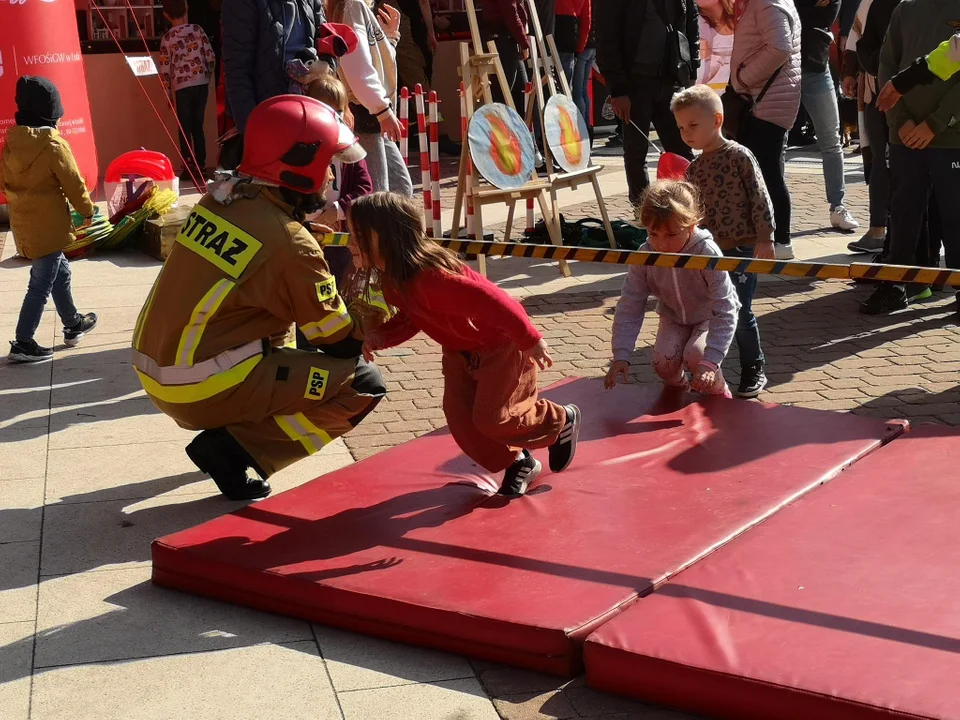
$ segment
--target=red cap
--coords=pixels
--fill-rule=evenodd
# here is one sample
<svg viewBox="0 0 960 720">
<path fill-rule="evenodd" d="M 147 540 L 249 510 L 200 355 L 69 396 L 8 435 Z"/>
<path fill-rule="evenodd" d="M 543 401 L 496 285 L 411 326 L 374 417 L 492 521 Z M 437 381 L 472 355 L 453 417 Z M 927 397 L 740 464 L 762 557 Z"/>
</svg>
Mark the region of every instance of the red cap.
<svg viewBox="0 0 960 720">
<path fill-rule="evenodd" d="M 318 28 L 316 47 L 319 57 L 330 56 L 339 58 L 354 51 L 358 47 L 359 39 L 355 31 L 348 25 L 336 23 L 324 23 Z"/>
<path fill-rule="evenodd" d="M 681 180 L 685 179 L 685 173 L 691 162 L 677 154 L 667 152 L 662 154 L 658 161 L 657 172 L 657 180 Z"/>
<path fill-rule="evenodd" d="M 268 99 L 256 107 L 248 118 L 244 139 L 243 157 L 238 171 L 257 179 L 304 193 L 315 193 L 323 187 L 330 163 L 335 157 L 346 163 L 353 163 L 365 158 L 365 152 L 359 145 L 356 137 L 333 109 L 319 101 L 303 95 L 283 95 Z"/>
</svg>

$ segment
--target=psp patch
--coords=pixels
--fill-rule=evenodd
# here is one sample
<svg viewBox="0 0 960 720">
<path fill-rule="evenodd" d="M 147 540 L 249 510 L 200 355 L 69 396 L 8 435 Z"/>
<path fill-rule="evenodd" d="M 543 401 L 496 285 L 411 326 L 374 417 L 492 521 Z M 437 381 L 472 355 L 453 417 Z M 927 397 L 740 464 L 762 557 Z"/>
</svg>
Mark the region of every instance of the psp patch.
<svg viewBox="0 0 960 720">
<path fill-rule="evenodd" d="M 335 297 L 337 293 L 336 279 L 333 276 L 323 281 L 316 283 L 316 287 L 318 299 L 321 303 L 325 303 Z"/>
<path fill-rule="evenodd" d="M 304 398 L 314 400 L 321 400 L 324 396 L 330 375 L 329 371 L 311 366 L 306 390 Z"/>
</svg>

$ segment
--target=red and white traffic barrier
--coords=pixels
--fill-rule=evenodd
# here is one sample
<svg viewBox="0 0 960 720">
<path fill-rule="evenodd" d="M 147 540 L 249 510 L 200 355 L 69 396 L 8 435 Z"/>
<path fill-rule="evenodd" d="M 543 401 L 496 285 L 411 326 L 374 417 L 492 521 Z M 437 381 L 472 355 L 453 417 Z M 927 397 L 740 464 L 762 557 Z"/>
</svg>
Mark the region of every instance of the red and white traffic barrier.
<svg viewBox="0 0 960 720">
<path fill-rule="evenodd" d="M 433 211 L 432 188 L 430 174 L 429 150 L 427 140 L 426 118 L 422 85 L 416 84 L 414 91 L 416 106 L 419 140 L 422 194 L 424 201 L 424 212 L 425 224 L 430 228 Z"/>
<path fill-rule="evenodd" d="M 535 228 L 535 209 L 533 196 L 526 199 L 526 234 L 532 234 Z M 533 86 L 532 82 L 527 82 L 524 90 L 525 98 L 525 116 L 529 113 L 530 103 L 532 102 L 533 90 Z M 529 124 L 529 131 L 533 134 L 534 130 L 531 115 L 531 121 Z"/>
<path fill-rule="evenodd" d="M 436 91 L 430 91 L 428 98 L 429 111 L 430 159 L 430 172 L 432 195 L 432 215 L 433 237 L 442 238 L 440 195 L 439 132 L 439 116 L 438 107 L 439 101 Z"/>
<path fill-rule="evenodd" d="M 409 145 L 408 141 L 409 135 L 409 91 L 407 87 L 403 87 L 400 91 L 399 98 L 399 119 L 401 127 L 400 144 L 400 149 L 405 165 L 409 167 Z"/>
<path fill-rule="evenodd" d="M 466 211 L 466 232 L 468 239 L 476 238 L 474 224 L 475 221 L 472 194 L 472 160 L 469 153 L 466 158 L 465 175 L 465 183 L 466 189 L 464 195 L 464 199 Z M 466 95 L 465 84 L 461 81 L 459 90 L 460 98 L 461 124 L 461 141 L 465 143 L 468 129 L 467 124 Z M 459 223 L 459 218 L 455 218 L 455 222 Z"/>
</svg>

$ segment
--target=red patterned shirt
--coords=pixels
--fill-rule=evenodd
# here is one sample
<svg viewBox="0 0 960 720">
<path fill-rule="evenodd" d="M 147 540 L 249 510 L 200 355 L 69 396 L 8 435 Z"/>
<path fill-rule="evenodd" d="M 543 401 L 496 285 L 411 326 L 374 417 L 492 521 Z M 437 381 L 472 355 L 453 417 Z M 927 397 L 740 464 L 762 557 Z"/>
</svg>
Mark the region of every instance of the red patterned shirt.
<svg viewBox="0 0 960 720">
<path fill-rule="evenodd" d="M 198 24 L 185 24 L 172 28 L 161 39 L 159 63 L 159 73 L 166 86 L 174 92 L 189 87 L 207 84 L 214 71 L 215 65 L 215 56 L 207 35 Z"/>
</svg>

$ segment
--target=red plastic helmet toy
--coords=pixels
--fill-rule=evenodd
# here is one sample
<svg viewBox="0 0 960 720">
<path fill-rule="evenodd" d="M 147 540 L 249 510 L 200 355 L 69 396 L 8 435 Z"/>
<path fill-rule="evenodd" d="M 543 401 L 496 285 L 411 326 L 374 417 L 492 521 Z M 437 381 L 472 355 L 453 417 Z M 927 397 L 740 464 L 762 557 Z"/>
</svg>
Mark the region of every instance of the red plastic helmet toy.
<svg viewBox="0 0 960 720">
<path fill-rule="evenodd" d="M 271 98 L 258 105 L 249 116 L 244 135 L 243 157 L 238 169 L 241 173 L 265 182 L 306 194 L 318 192 L 324 186 L 331 161 L 336 158 L 347 164 L 357 162 L 365 157 L 365 152 L 359 145 L 356 137 L 334 110 L 320 101 L 301 95 L 284 95 Z"/>
<path fill-rule="evenodd" d="M 684 180 L 686 171 L 691 162 L 677 154 L 666 152 L 661 155 L 658 162 L 657 171 L 657 180 Z"/>
</svg>

